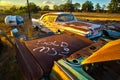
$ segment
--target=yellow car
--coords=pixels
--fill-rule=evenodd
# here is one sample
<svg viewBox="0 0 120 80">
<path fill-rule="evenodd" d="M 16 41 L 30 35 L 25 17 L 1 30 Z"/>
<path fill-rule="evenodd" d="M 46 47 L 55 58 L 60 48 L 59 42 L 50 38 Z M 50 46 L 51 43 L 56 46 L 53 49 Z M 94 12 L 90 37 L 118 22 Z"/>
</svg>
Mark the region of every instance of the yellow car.
<svg viewBox="0 0 120 80">
<path fill-rule="evenodd" d="M 89 23 L 88 22 L 78 21 L 74 15 L 70 13 L 60 12 L 56 12 L 52 13 L 47 13 L 43 15 L 42 15 L 40 19 L 32 19 L 33 25 L 33 26 L 38 27 L 40 26 L 38 25 L 43 25 L 52 31 L 56 33 L 59 32 L 63 32 L 64 30 L 80 35 L 85 36 L 89 38 L 93 38 L 98 37 L 102 35 L 102 31 L 103 27 L 101 25 Z"/>
</svg>

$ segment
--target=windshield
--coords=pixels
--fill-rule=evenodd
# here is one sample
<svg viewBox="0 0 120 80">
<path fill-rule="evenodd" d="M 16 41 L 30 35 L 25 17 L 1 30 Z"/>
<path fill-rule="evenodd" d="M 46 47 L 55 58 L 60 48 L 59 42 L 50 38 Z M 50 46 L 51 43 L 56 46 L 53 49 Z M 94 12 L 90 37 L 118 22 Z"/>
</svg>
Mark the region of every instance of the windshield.
<svg viewBox="0 0 120 80">
<path fill-rule="evenodd" d="M 56 21 L 59 22 L 68 22 L 75 21 L 75 17 L 71 14 L 62 14 L 58 16 Z"/>
</svg>

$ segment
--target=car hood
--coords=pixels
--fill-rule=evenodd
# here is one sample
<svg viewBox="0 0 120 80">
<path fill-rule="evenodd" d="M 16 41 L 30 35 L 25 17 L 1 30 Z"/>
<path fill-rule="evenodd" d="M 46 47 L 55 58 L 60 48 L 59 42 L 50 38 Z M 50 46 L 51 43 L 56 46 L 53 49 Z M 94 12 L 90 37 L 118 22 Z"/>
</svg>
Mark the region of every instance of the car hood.
<svg viewBox="0 0 120 80">
<path fill-rule="evenodd" d="M 58 24 L 65 26 L 65 27 L 69 27 L 82 30 L 87 31 L 90 29 L 93 29 L 94 31 L 94 28 L 99 28 L 101 26 L 99 25 L 90 23 L 77 21 L 78 22 L 72 22 L 60 23 Z"/>
</svg>

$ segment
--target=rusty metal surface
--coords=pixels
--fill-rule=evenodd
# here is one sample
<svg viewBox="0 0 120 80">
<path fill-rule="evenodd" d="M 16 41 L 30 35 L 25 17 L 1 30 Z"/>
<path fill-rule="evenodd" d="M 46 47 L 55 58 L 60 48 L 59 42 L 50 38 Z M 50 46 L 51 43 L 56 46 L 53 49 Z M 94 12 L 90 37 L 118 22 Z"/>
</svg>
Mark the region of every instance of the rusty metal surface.
<svg viewBox="0 0 120 80">
<path fill-rule="evenodd" d="M 30 53 L 23 43 L 16 39 L 15 38 L 16 46 L 16 56 L 18 63 L 20 66 L 26 80 L 37 80 L 41 77 L 43 76 L 43 71 L 40 66 L 36 61 L 32 55 Z"/>
<path fill-rule="evenodd" d="M 100 62 L 111 61 L 116 60 L 120 60 L 120 39 L 116 39 L 118 40 L 114 40 L 110 42 L 109 42 L 100 49 L 86 59 L 81 63 L 83 64 L 87 64 Z"/>
<path fill-rule="evenodd" d="M 90 56 L 90 55 L 98 50 L 103 46 L 107 43 L 106 42 L 102 40 L 101 40 L 97 42 L 92 44 L 91 45 L 84 48 L 74 53 L 67 58 L 68 60 L 72 60 L 82 57 L 86 57 Z"/>
<path fill-rule="evenodd" d="M 59 59 L 65 56 L 68 56 L 77 51 L 92 44 L 92 41 L 91 41 L 84 37 L 75 37 L 74 35 L 62 34 L 60 35 L 56 35 L 48 37 L 37 39 L 35 40 L 25 41 L 25 44 L 29 51 L 31 52 L 35 59 L 39 64 L 42 68 L 45 73 L 49 73 L 50 72 L 53 65 L 53 63 L 54 61 Z"/>
<path fill-rule="evenodd" d="M 84 31 L 88 31 L 91 26 L 90 24 L 79 22 L 67 22 L 69 23 L 64 23 L 65 28 L 66 27 L 69 27 L 77 29 Z"/>
</svg>

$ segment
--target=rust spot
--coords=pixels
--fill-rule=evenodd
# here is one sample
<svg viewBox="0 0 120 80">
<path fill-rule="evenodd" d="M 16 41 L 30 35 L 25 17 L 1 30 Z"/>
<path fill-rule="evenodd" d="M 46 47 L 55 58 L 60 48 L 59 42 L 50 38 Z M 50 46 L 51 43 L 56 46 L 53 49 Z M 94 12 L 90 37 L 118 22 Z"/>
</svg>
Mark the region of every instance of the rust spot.
<svg viewBox="0 0 120 80">
<path fill-rule="evenodd" d="M 65 23 L 64 27 L 65 25 L 65 27 L 69 27 L 83 31 L 87 32 L 91 26 L 92 25 L 80 22 L 68 22 L 70 23 Z"/>
</svg>

